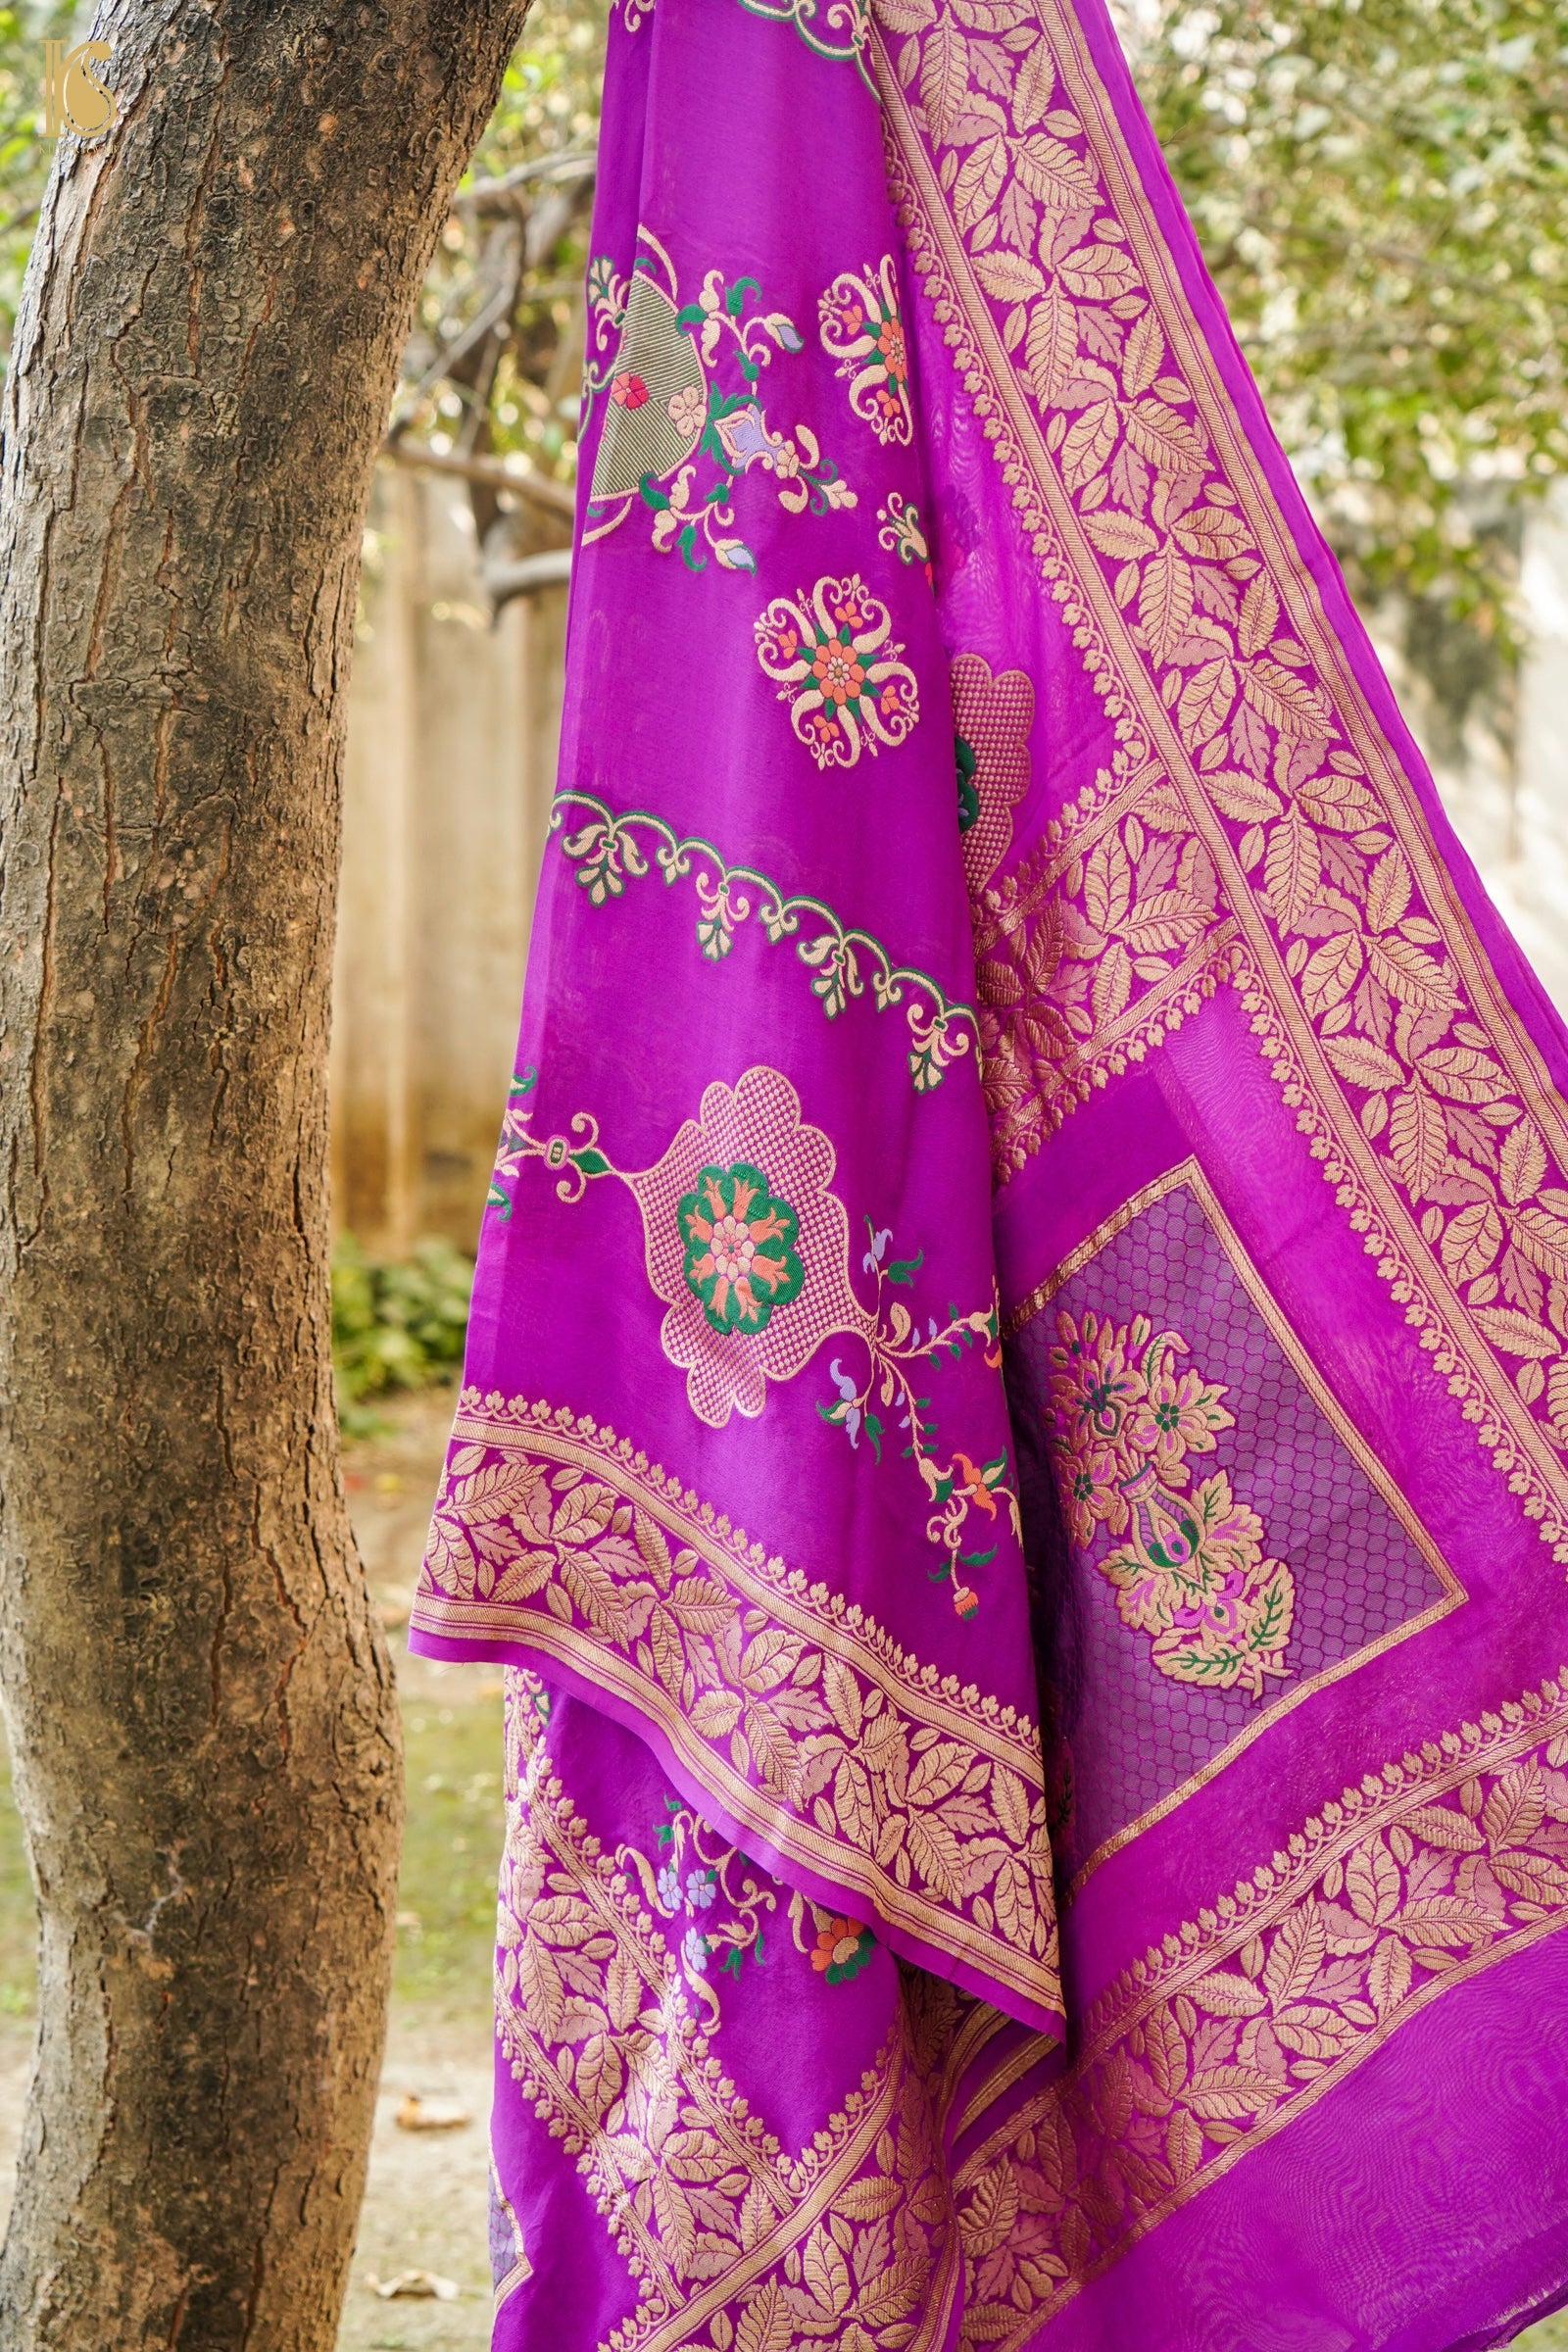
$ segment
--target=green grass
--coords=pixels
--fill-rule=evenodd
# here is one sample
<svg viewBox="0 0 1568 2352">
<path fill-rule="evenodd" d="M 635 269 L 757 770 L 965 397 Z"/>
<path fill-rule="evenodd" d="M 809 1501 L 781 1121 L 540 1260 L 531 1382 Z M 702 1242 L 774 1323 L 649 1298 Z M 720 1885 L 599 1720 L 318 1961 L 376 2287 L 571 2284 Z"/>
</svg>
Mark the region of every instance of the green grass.
<svg viewBox="0 0 1568 2352">
<path fill-rule="evenodd" d="M 498 1696 L 439 1707 L 416 1698 L 404 1703 L 408 1810 L 399 1901 L 400 1926 L 394 1985 L 397 1995 L 414 2000 L 439 1999 L 446 2006 L 484 2007 L 489 2004 L 494 1943 L 497 1872 L 503 1837 L 501 1702 Z"/>
</svg>

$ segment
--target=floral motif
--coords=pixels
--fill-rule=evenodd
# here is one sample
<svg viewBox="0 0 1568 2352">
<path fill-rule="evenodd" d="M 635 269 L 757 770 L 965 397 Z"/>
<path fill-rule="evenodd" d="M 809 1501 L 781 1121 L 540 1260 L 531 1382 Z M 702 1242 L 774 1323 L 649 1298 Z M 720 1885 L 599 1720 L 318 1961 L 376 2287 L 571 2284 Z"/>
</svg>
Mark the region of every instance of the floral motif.
<svg viewBox="0 0 1568 2352">
<path fill-rule="evenodd" d="M 824 351 L 839 363 L 837 373 L 849 383 L 851 407 L 884 444 L 909 445 L 913 436 L 907 351 L 899 301 L 895 261 L 890 254 L 877 265 L 867 265 L 861 272 L 843 271 L 818 299 L 820 330 Z"/>
<path fill-rule="evenodd" d="M 1166 993 L 1176 1018 L 1226 977 L 1237 980 L 1277 1081 L 1310 1132 L 1312 1151 L 1499 1470 L 1559 1557 L 1568 1559 L 1559 1479 L 1568 1441 L 1568 1136 L 1525 1048 L 1477 997 L 1462 924 L 1407 854 L 1345 658 L 1298 585 L 1262 552 L 1242 492 L 1274 506 L 1260 467 L 1239 489 L 1217 449 L 1196 334 L 1141 264 L 1142 222 L 1123 220 L 1048 33 L 985 42 L 919 0 L 884 0 L 883 21 L 899 41 L 885 90 L 895 150 L 892 180 L 917 268 L 1047 584 L 1129 758 L 1165 760 L 1207 857 L 1222 849 L 1229 877 L 1216 908 L 1249 950 L 1210 947 Z M 1389 1233 L 1391 1195 L 1413 1231 L 1407 1244 Z M 1022 398 L 996 388 L 1001 345 Z M 1136 1044 L 1158 1043 L 1162 1014 L 1149 1010 Z"/>
<path fill-rule="evenodd" d="M 871 1243 L 860 1263 L 875 1285 L 875 1303 L 864 1307 L 850 1284 L 848 1219 L 830 1185 L 836 1158 L 828 1137 L 803 1120 L 799 1099 L 782 1074 L 760 1066 L 745 1072 L 734 1090 L 717 1081 L 704 1092 L 698 1120 L 684 1123 L 661 1162 L 641 1173 L 618 1170 L 602 1149 L 597 1119 L 578 1112 L 567 1134 L 541 1139 L 532 1132 L 532 1071 L 514 1082 L 490 1196 L 510 1205 L 506 1187 L 531 1159 L 558 1173 L 557 1195 L 569 1205 L 597 1176 L 626 1183 L 643 1212 L 648 1276 L 669 1309 L 661 1328 L 664 1354 L 688 1373 L 687 1397 L 700 1419 L 722 1428 L 734 1410 L 753 1418 L 765 1408 L 767 1381 L 793 1379 L 825 1339 L 841 1335 L 866 1343 L 866 1371 L 858 1378 L 835 1356 L 828 1369 L 838 1396 L 816 1410 L 857 1447 L 862 1429 L 879 1463 L 884 1425 L 871 1400 L 894 1409 L 928 1500 L 927 1540 L 944 1554 L 933 1581 L 952 1580 L 957 1615 L 972 1617 L 979 1600 L 957 1570 L 990 1564 L 998 1545 L 964 1552 L 972 1513 L 1022 1538 L 1005 1449 L 979 1464 L 959 1450 L 939 1461 L 932 1396 L 916 1394 L 916 1382 L 981 1344 L 989 1369 L 1001 1369 L 998 1303 L 926 1321 L 924 1332 L 903 1300 L 886 1300 L 885 1287 L 911 1287 L 924 1254 L 884 1262 L 892 1231 L 865 1224 Z M 779 1185 L 776 1195 L 758 1162 L 764 1156 Z"/>
<path fill-rule="evenodd" d="M 780 684 L 780 699 L 790 703 L 792 728 L 821 768 L 856 765 L 863 749 L 874 755 L 881 745 L 896 746 L 906 738 L 919 718 L 915 674 L 901 660 L 903 645 L 889 643 L 892 623 L 886 607 L 869 594 L 858 574 L 840 579 L 824 576 L 809 593 L 774 599 L 755 624 L 759 661 L 765 673 Z"/>
<path fill-rule="evenodd" d="M 966 2344 L 1019 2352 L 1066 2302 L 1154 2223 L 1203 2189 L 1244 2151 L 1289 2124 L 1445 1990 L 1568 1922 L 1568 1668 L 1557 1681 L 1385 1765 L 1280 1842 L 1280 1849 L 1124 1974 L 1094 2004 L 1075 2065 L 987 2140 L 957 2175 L 966 2263 Z"/>
<path fill-rule="evenodd" d="M 859 1331 L 867 1319 L 849 1283 L 847 1214 L 831 1188 L 835 1152 L 826 1134 L 804 1120 L 796 1092 L 781 1074 L 760 1067 L 746 1072 L 733 1089 L 718 1081 L 705 1090 L 697 1118 L 682 1125 L 660 1163 L 626 1179 L 644 1215 L 649 1278 L 668 1308 L 661 1331 L 665 1356 L 688 1374 L 688 1398 L 700 1419 L 721 1428 L 734 1410 L 753 1418 L 764 1407 L 767 1381 L 793 1379 L 830 1333 Z M 751 1316 L 736 1290 L 719 1305 L 717 1260 L 707 1298 L 692 1281 L 692 1244 L 686 1232 L 686 1208 L 710 1173 L 728 1171 L 744 1186 L 765 1166 L 769 1203 L 762 1220 L 783 1208 L 789 1221 L 770 1244 L 780 1274 L 766 1277 L 752 1263 L 752 1282 L 772 1280 L 771 1304 L 789 1311 Z M 729 1246 L 741 1252 L 747 1244 L 731 1234 Z"/>
<path fill-rule="evenodd" d="M 765 1330 L 773 1311 L 799 1297 L 806 1276 L 795 1248 L 799 1222 L 788 1202 L 770 1196 L 766 1175 L 742 1161 L 730 1167 L 706 1166 L 699 1173 L 696 1190 L 680 1198 L 675 1215 L 685 1247 L 683 1276 L 715 1332 Z"/>
<path fill-rule="evenodd" d="M 804 340 L 782 311 L 747 316 L 759 284 L 749 276 L 728 283 L 719 270 L 708 271 L 697 301 L 682 305 L 673 265 L 660 240 L 644 227 L 639 233 L 640 258 L 627 280 L 602 256 L 590 263 L 588 288 L 593 343 L 584 376 L 587 420 L 601 392 L 612 404 L 594 466 L 584 541 L 605 537 L 624 520 L 638 499 L 653 512 L 652 542 L 657 552 L 678 551 L 688 568 L 701 572 L 711 555 L 721 569 L 755 573 L 756 554 L 734 531 L 734 491 L 753 467 L 772 477 L 786 512 L 819 514 L 856 505 L 856 493 L 822 456 L 814 434 L 799 423 L 793 438 L 769 427 L 757 394 L 761 370 L 777 351 L 800 353 Z M 733 368 L 739 388 L 726 390 L 720 379 L 723 360 Z M 698 490 L 699 465 L 704 460 L 711 478 Z"/>
<path fill-rule="evenodd" d="M 906 1440 L 902 1453 L 915 1462 L 932 1507 L 925 1534 L 947 1555 L 932 1581 L 952 1580 L 955 1611 L 964 1621 L 977 1614 L 979 1596 L 958 1577 L 958 1566 L 981 1568 L 997 1557 L 995 1542 L 976 1551 L 962 1552 L 973 1511 L 994 1529 L 1004 1521 L 1021 1544 L 1022 1524 L 1005 1449 L 979 1466 L 957 1449 L 945 1463 L 937 1459 L 937 1429 L 931 1396 L 917 1395 L 914 1384 L 924 1365 L 939 1367 L 945 1356 L 957 1360 L 978 1343 L 991 1369 L 1002 1367 L 999 1304 L 964 1315 L 951 1313 L 945 1327 L 928 1315 L 924 1334 L 907 1306 L 886 1298 L 886 1287 L 911 1287 L 923 1264 L 923 1252 L 902 1259 L 888 1259 L 892 1229 L 877 1230 L 867 1219 L 868 1246 L 860 1266 L 876 1282 L 876 1303 L 865 1324 L 868 1369 L 859 1380 L 833 1357 L 828 1372 L 838 1396 L 832 1404 L 817 1403 L 818 1414 L 831 1425 L 843 1428 L 853 1448 L 863 1432 L 878 1461 L 885 1426 L 872 1401 L 895 1411 Z"/>
<path fill-rule="evenodd" d="M 656 1725 L 677 1758 L 743 1831 L 853 1898 L 854 1906 L 985 1971 L 1042 2025 L 1060 2007 L 1051 1863 L 1038 1727 L 905 1653 L 858 1608 L 775 1558 L 612 1432 L 545 1405 L 485 1399 L 470 1389 L 461 1398 L 445 1476 L 436 1505 L 412 1621 L 434 1634 L 504 1633 L 603 1687 Z"/>
<path fill-rule="evenodd" d="M 894 491 L 877 513 L 879 546 L 906 564 L 919 563 L 929 585 L 934 577 L 927 535 L 918 509 Z"/>
<path fill-rule="evenodd" d="M 719 2001 L 709 1975 L 710 1962 L 718 1955 L 717 1975 L 738 1978 L 746 1955 L 762 1960 L 765 1914 L 776 1910 L 782 1888 L 676 1797 L 665 1799 L 666 1819 L 659 1824 L 655 1840 L 663 1857 L 656 1869 L 636 1847 L 621 1846 L 616 1857 L 621 1866 L 636 1870 L 648 1905 L 664 1919 L 682 1925 L 681 1963 L 687 1982 L 717 2025 Z"/>
<path fill-rule="evenodd" d="M 559 792 L 551 815 L 552 830 L 564 827 L 569 810 L 587 811 L 586 820 L 564 837 L 563 847 L 592 904 L 602 906 L 621 896 L 628 878 L 641 878 L 653 870 L 639 833 L 655 843 L 652 859 L 668 885 L 694 877 L 699 905 L 697 937 L 704 956 L 716 962 L 729 956 L 737 927 L 756 912 L 771 944 L 794 938 L 800 961 L 812 973 L 811 990 L 828 1018 L 835 1018 L 869 986 L 877 1011 L 905 1004 L 911 1041 L 907 1061 L 916 1091 L 925 1092 L 941 1084 L 947 1064 L 967 1053 L 978 1032 L 974 1006 L 951 999 L 931 974 L 895 963 L 886 946 L 872 934 L 847 926 L 832 908 L 808 895 L 790 895 L 753 866 L 728 863 L 710 844 L 698 837 L 681 837 L 659 816 L 638 809 L 617 817 L 604 801 L 583 791 Z M 492 1204 L 507 1199 L 492 1188 Z"/>
<path fill-rule="evenodd" d="M 636 2308 L 605 2340 L 605 2352 L 635 2352 L 655 2342 L 718 2352 L 832 2341 L 858 2352 L 904 2352 L 917 2340 L 947 2340 L 957 2255 L 935 2127 L 907 2023 L 902 2017 L 860 2081 L 792 2156 L 724 2075 L 712 2044 L 718 2016 L 702 1972 L 672 1954 L 641 1871 L 609 1854 L 564 1788 L 525 1696 L 529 1677 L 508 1677 L 508 1838 L 501 1871 L 496 1980 L 498 2040 L 519 2088 L 575 2163 L 626 2264 Z"/>
<path fill-rule="evenodd" d="M 996 676 L 982 656 L 965 652 L 952 662 L 951 680 L 964 867 L 970 895 L 976 894 L 1005 854 L 1011 840 L 1014 808 L 1027 793 L 1030 781 L 1029 740 L 1034 718 L 1034 691 L 1027 674 L 1010 669 Z"/>
<path fill-rule="evenodd" d="M 1263 1557 L 1264 1529 L 1256 1513 L 1235 1497 L 1223 1470 L 1193 1485 L 1188 1454 L 1213 1452 L 1219 1433 L 1236 1425 L 1221 1386 L 1174 1363 L 1187 1345 L 1175 1331 L 1155 1332 L 1146 1316 L 1119 1327 L 1090 1311 L 1081 1320 L 1057 1310 L 1058 1343 L 1050 1350 L 1049 1436 L 1073 1543 L 1086 1550 L 1101 1526 L 1129 1540 L 1097 1563 L 1115 1592 L 1121 1621 L 1152 1637 L 1155 1666 L 1172 1679 L 1261 1697 L 1266 1678 L 1281 1677 L 1294 1612 L 1294 1580 L 1286 1563 Z"/>
<path fill-rule="evenodd" d="M 841 1917 L 827 1917 L 819 1928 L 811 1956 L 812 1969 L 823 1974 L 829 1986 L 852 1979 L 869 1962 L 876 1939 L 862 1923 Z"/>
</svg>

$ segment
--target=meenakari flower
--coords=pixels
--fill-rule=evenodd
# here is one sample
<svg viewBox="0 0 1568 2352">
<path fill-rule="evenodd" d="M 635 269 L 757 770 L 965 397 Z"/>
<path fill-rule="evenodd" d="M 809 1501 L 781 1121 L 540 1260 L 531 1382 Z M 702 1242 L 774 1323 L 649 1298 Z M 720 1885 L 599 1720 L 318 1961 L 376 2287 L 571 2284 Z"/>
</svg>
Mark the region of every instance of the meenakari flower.
<svg viewBox="0 0 1568 2352">
<path fill-rule="evenodd" d="M 692 1409 L 710 1427 L 723 1427 L 734 1409 L 753 1417 L 764 1408 L 767 1380 L 794 1378 L 829 1334 L 863 1332 L 868 1317 L 851 1290 L 849 1228 L 844 1206 L 829 1189 L 836 1157 L 828 1137 L 803 1120 L 799 1097 L 783 1075 L 761 1064 L 745 1072 L 734 1089 L 719 1081 L 705 1090 L 697 1119 L 685 1122 L 656 1166 L 626 1178 L 643 1215 L 649 1280 L 667 1306 L 661 1335 L 666 1356 L 685 1371 Z M 684 1223 L 685 1211 L 712 1229 L 709 1236 Z"/>
<path fill-rule="evenodd" d="M 707 1938 L 696 1927 L 687 1930 L 682 1946 L 682 1956 L 688 1968 L 698 1975 L 706 1974 L 709 1962 L 709 1946 Z"/>
<path fill-rule="evenodd" d="M 715 1900 L 717 1872 L 710 1868 L 698 1868 L 687 1874 L 686 1894 L 688 1904 L 695 1910 L 710 1909 Z"/>
<path fill-rule="evenodd" d="M 710 1166 L 700 1170 L 696 1190 L 680 1199 L 676 1213 L 685 1248 L 684 1274 L 688 1287 L 702 1302 L 710 1323 L 718 1331 L 762 1332 L 774 1309 L 798 1297 L 806 1276 L 795 1247 L 799 1221 L 788 1201 L 770 1196 L 767 1177 L 759 1169 L 743 1162 L 728 1168 Z"/>
<path fill-rule="evenodd" d="M 667 403 L 667 414 L 679 432 L 688 436 L 695 435 L 704 421 L 707 404 L 702 392 L 694 386 L 682 385 L 672 394 Z"/>
<path fill-rule="evenodd" d="M 858 574 L 842 579 L 822 578 L 808 594 L 775 599 L 754 624 L 760 664 L 791 705 L 791 725 L 820 767 L 855 765 L 862 751 L 903 742 L 918 721 L 918 697 L 914 673 L 899 659 L 904 647 L 890 643 L 891 615 Z"/>
<path fill-rule="evenodd" d="M 867 265 L 861 272 L 845 271 L 819 296 L 818 311 L 822 346 L 839 364 L 837 373 L 849 382 L 851 407 L 884 443 L 908 444 L 912 438 L 912 415 L 908 394 L 908 358 L 900 309 L 894 258 L 889 254 L 876 266 Z"/>
<path fill-rule="evenodd" d="M 666 1863 L 659 1869 L 656 1882 L 659 1901 L 667 1913 L 672 1913 L 678 1906 L 680 1897 L 679 1875 L 673 1863 Z"/>
<path fill-rule="evenodd" d="M 613 375 L 609 389 L 612 401 L 622 408 L 634 410 L 646 405 L 649 398 L 648 386 L 640 375 L 630 372 Z"/>
<path fill-rule="evenodd" d="M 812 1969 L 825 1975 L 828 1984 L 836 1984 L 854 1978 L 869 1961 L 875 1942 L 874 1935 L 861 1922 L 835 1916 L 820 1928 L 810 1956 Z"/>
</svg>

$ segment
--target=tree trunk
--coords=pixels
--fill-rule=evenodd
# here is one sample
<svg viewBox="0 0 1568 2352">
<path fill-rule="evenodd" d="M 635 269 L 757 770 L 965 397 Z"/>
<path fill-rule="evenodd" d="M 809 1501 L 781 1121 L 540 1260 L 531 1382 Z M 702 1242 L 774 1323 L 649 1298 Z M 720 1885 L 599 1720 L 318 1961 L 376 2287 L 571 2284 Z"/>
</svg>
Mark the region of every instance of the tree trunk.
<svg viewBox="0 0 1568 2352">
<path fill-rule="evenodd" d="M 416 295 L 456 178 L 491 108 L 525 0 L 122 0 L 106 13 L 120 120 L 92 146 L 67 138 L 40 224 L 8 389 L 0 554 L 0 1438 L 4 1699 L 41 1911 L 40 2034 L 16 2204 L 0 2266 L 0 2346 L 206 2351 L 332 2345 L 362 2190 L 391 1957 L 402 1771 L 388 1657 L 369 1611 L 344 1510 L 330 1385 L 324 1084 L 344 696 L 368 481 Z"/>
</svg>

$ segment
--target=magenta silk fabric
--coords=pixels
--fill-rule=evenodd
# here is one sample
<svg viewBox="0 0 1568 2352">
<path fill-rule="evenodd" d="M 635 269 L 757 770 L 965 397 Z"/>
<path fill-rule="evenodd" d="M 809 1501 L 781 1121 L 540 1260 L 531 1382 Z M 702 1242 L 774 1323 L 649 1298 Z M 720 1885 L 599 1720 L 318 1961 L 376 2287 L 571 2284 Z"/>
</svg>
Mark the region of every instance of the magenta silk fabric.
<svg viewBox="0 0 1568 2352">
<path fill-rule="evenodd" d="M 1298 2352 L 1493 2346 L 1568 2294 L 1568 1152 L 1562 1031 L 1478 888 L 1257 403 L 1097 0 L 621 0 L 611 28 L 563 751 L 514 1078 L 479 1257 L 464 1391 L 410 1635 L 416 1650 L 508 1665 L 508 1839 L 499 1917 L 493 2220 L 500 2352 Z"/>
</svg>

